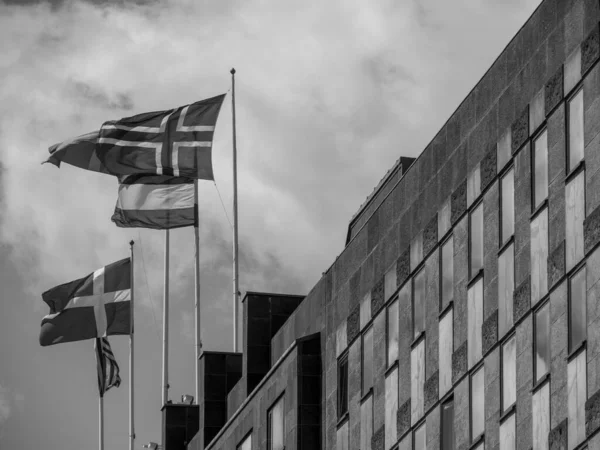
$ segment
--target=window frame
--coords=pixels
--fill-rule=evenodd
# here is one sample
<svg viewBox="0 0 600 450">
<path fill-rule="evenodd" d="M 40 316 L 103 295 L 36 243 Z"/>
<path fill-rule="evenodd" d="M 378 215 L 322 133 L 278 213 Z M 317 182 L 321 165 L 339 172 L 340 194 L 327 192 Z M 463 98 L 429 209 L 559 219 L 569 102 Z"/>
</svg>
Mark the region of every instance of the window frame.
<svg viewBox="0 0 600 450">
<path fill-rule="evenodd" d="M 444 239 L 439 245 L 440 250 L 439 254 L 439 309 L 440 313 L 444 311 L 448 305 L 453 302 L 454 298 L 454 246 L 453 231 L 451 231 Z M 449 241 L 452 241 L 451 248 L 452 246 L 452 283 L 453 287 L 452 292 L 452 297 L 444 304 L 443 274 L 444 264 L 443 266 L 444 258 L 444 249 L 447 244 L 449 244 Z"/>
<path fill-rule="evenodd" d="M 539 301 L 532 313 L 533 315 L 533 346 L 532 350 L 533 378 L 533 384 L 534 388 L 541 385 L 550 377 L 551 370 L 551 362 L 552 356 L 550 351 L 547 371 L 540 377 L 538 377 L 537 359 L 538 337 L 537 333 L 538 323 L 538 313 L 543 309 L 547 307 L 548 309 L 548 317 L 550 324 L 548 336 L 548 349 L 550 349 L 551 337 L 551 327 L 550 302 L 549 298 L 547 295 L 544 299 Z"/>
<path fill-rule="evenodd" d="M 271 434 L 272 430 L 272 411 L 281 400 L 283 403 L 282 408 L 282 416 L 283 422 L 282 435 L 284 438 L 284 444 L 283 449 L 285 449 L 285 431 L 286 426 L 285 415 L 285 391 L 280 394 L 267 410 L 267 449 L 272 450 L 273 448 L 272 438 Z"/>
<path fill-rule="evenodd" d="M 587 273 L 586 260 L 584 259 L 583 261 L 575 266 L 567 278 L 567 332 L 568 336 L 567 343 L 567 354 L 569 355 L 569 359 L 579 352 L 586 344 L 588 335 L 587 330 L 587 324 L 584 324 L 584 338 L 575 346 L 573 346 L 571 325 L 572 321 L 572 290 L 571 283 L 576 276 L 583 271 L 585 271 L 583 279 L 585 286 L 583 290 L 584 292 L 584 297 L 583 306 L 585 309 L 585 319 L 587 323 Z"/>
<path fill-rule="evenodd" d="M 349 412 L 349 394 L 348 389 L 349 363 L 348 359 L 349 353 L 349 349 L 347 349 L 338 357 L 337 364 L 337 402 L 336 400 L 337 417 L 338 421 L 345 417 Z M 345 383 L 346 387 L 345 404 L 345 409 L 342 413 L 341 408 L 341 404 L 340 379 L 340 368 L 345 362 L 346 372 Z"/>
<path fill-rule="evenodd" d="M 454 450 L 455 446 L 453 441 L 450 448 L 447 448 L 444 442 L 443 438 L 444 426 L 445 422 L 444 419 L 443 410 L 444 406 L 448 404 L 448 403 L 452 403 L 453 412 L 452 414 L 452 418 L 455 419 L 454 408 L 454 394 L 452 393 L 440 403 L 440 431 L 439 435 L 440 443 L 440 450 Z M 454 437 L 454 419 L 451 423 L 453 439 Z"/>
<path fill-rule="evenodd" d="M 498 274 L 498 340 L 503 340 L 504 336 L 509 335 L 515 326 L 514 305 L 513 299 L 514 297 L 514 292 L 517 287 L 516 284 L 516 274 L 515 251 L 515 242 L 514 235 L 499 249 L 497 258 Z M 513 298 L 506 300 L 512 302 L 512 310 L 511 325 L 504 330 L 502 336 L 500 336 L 500 265 L 500 259 L 508 252 L 511 247 L 512 249 L 512 271 L 513 279 L 512 277 L 513 284 L 512 288 L 513 294 Z"/>
<path fill-rule="evenodd" d="M 240 440 L 236 446 L 236 450 L 241 450 L 247 439 L 249 438 L 251 439 L 250 444 L 251 444 L 250 447 L 252 447 L 252 437 L 253 429 L 251 429 L 248 433 L 247 432 L 241 440 Z"/>
<path fill-rule="evenodd" d="M 582 78 L 572 90 L 572 92 L 564 99 L 565 105 L 565 168 L 566 178 L 570 178 L 573 173 L 577 171 L 579 167 L 585 160 L 585 140 L 584 145 L 583 154 L 581 160 L 573 167 L 571 167 L 570 160 L 571 153 L 570 142 L 570 103 L 581 91 L 582 97 L 583 115 L 582 119 L 584 132 L 583 138 L 585 139 L 585 110 L 583 86 Z"/>
<path fill-rule="evenodd" d="M 468 376 L 469 382 L 469 444 L 468 448 L 475 446 L 478 442 L 484 438 L 485 434 L 485 419 L 484 424 L 483 431 L 477 435 L 473 436 L 473 398 L 474 400 L 473 391 L 473 379 L 476 374 L 479 374 L 480 371 L 483 371 L 483 383 L 484 395 L 485 393 L 485 370 L 484 361 L 482 360 L 472 368 Z M 485 416 L 485 394 L 483 397 L 483 412 Z"/>
<path fill-rule="evenodd" d="M 413 427 L 412 432 L 412 450 L 419 450 L 417 449 L 416 448 L 416 441 L 415 437 L 418 431 L 420 431 L 424 427 L 426 427 L 426 422 L 425 418 L 423 418 Z M 427 443 L 426 432 L 427 432 L 426 428 L 424 429 L 425 437 L 425 448 Z"/>
<path fill-rule="evenodd" d="M 415 271 L 410 281 L 411 285 L 411 312 L 412 338 L 413 342 L 418 341 L 425 332 L 426 324 L 426 311 L 423 311 L 423 329 L 416 334 L 415 317 L 415 283 L 417 279 L 420 275 L 425 276 L 425 268 L 423 263 Z M 422 309 L 425 309 L 425 292 L 426 284 L 424 279 L 423 281 L 423 289 L 421 301 Z"/>
<path fill-rule="evenodd" d="M 502 171 L 498 178 L 499 190 L 499 194 L 498 198 L 499 204 L 499 249 L 503 248 L 514 236 L 515 232 L 516 220 L 515 193 L 515 181 L 516 171 L 514 162 L 512 159 Z M 513 182 L 513 225 L 512 223 L 513 233 L 509 236 L 503 236 L 503 196 L 504 198 L 503 189 L 503 182 L 506 177 L 512 170 Z M 485 228 L 485 222 L 483 219 L 484 226 Z"/>
<path fill-rule="evenodd" d="M 549 185 L 546 188 L 546 197 L 536 205 L 536 200 L 535 189 L 537 178 L 536 179 L 535 160 L 536 162 L 535 153 L 535 145 L 538 139 L 546 132 L 546 180 L 549 184 L 549 153 L 550 154 L 548 146 L 548 129 L 547 125 L 543 125 L 535 135 L 531 137 L 530 163 L 531 173 L 531 210 L 532 216 L 537 215 L 538 210 L 541 210 L 548 201 L 549 193 Z"/>
<path fill-rule="evenodd" d="M 483 205 L 483 201 L 481 197 L 480 199 L 473 203 L 470 208 L 468 212 L 468 276 L 469 284 L 483 269 L 483 257 L 484 253 L 483 246 L 484 243 L 482 242 L 482 266 L 475 272 L 473 272 L 472 261 L 472 231 L 473 233 L 472 219 L 473 213 L 479 208 L 481 208 L 481 223 L 482 227 L 481 231 L 482 239 L 484 242 L 483 236 L 484 228 Z"/>
<path fill-rule="evenodd" d="M 361 365 L 360 369 L 361 387 L 361 397 L 368 395 L 373 389 L 374 381 L 375 383 L 374 376 L 374 329 L 372 321 L 371 323 L 367 325 L 361 333 L 360 337 L 361 341 Z M 370 387 L 366 390 L 364 384 L 364 369 L 365 365 L 364 360 L 364 348 L 365 350 L 364 339 L 368 332 L 371 332 L 372 340 L 372 358 L 371 365 L 372 379 L 372 383 Z"/>
<path fill-rule="evenodd" d="M 499 367 L 500 383 L 500 413 L 501 421 L 516 409 L 517 396 L 517 343 L 516 330 L 514 330 L 507 334 L 500 344 L 499 353 L 500 363 Z M 504 346 L 512 339 L 514 339 L 515 353 L 515 359 L 514 363 L 515 367 L 515 401 L 504 409 L 504 387 L 505 383 L 504 376 Z"/>
<path fill-rule="evenodd" d="M 397 293 L 392 295 L 390 300 L 387 304 L 385 308 L 386 320 L 386 338 L 385 336 L 386 344 L 386 370 L 391 368 L 399 359 L 400 345 L 400 323 L 399 312 L 400 306 L 399 301 L 399 294 Z M 397 345 L 398 349 L 397 351 L 398 355 L 394 361 L 389 361 L 390 326 L 389 328 L 390 320 L 389 314 L 390 310 L 395 303 L 398 310 L 396 316 L 398 331 L 398 340 Z"/>
</svg>

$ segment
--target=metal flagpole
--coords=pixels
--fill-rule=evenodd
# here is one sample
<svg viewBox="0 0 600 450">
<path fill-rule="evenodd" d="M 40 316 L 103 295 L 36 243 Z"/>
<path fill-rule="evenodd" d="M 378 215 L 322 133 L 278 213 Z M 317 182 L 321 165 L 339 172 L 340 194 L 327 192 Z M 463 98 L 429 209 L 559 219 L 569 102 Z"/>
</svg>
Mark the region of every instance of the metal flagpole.
<svg viewBox="0 0 600 450">
<path fill-rule="evenodd" d="M 230 72 L 232 79 L 232 115 L 233 137 L 233 215 L 234 219 L 233 242 L 233 285 L 234 319 L 233 335 L 234 347 L 234 352 L 238 352 L 238 340 L 237 335 L 238 327 L 239 285 L 238 275 L 239 270 L 238 259 L 238 210 L 237 187 L 237 158 L 236 135 L 235 93 L 235 75 L 236 71 L 233 67 Z"/>
<path fill-rule="evenodd" d="M 131 259 L 131 273 L 130 277 L 131 289 L 130 314 L 130 340 L 129 375 L 129 449 L 134 450 L 135 433 L 134 418 L 134 252 L 133 248 L 134 244 L 133 240 L 130 241 Z"/>
<path fill-rule="evenodd" d="M 198 180 L 194 179 L 194 206 L 195 222 L 194 226 L 195 240 L 195 329 L 195 342 L 196 350 L 195 354 L 196 360 L 196 404 L 199 404 L 200 388 L 200 372 L 199 361 L 202 350 L 201 329 L 200 293 L 200 256 L 199 233 L 198 195 Z"/>
<path fill-rule="evenodd" d="M 103 395 L 100 395 L 99 400 L 99 450 L 104 450 L 104 412 Z"/>
<path fill-rule="evenodd" d="M 167 404 L 168 398 L 168 391 L 169 387 L 168 380 L 168 336 L 169 316 L 168 312 L 169 308 L 169 300 L 168 302 L 169 291 L 169 229 L 165 229 L 165 251 L 164 274 L 164 289 L 163 312 L 163 355 L 162 394 L 162 402 L 163 406 Z M 165 434 L 164 436 L 165 425 L 164 420 L 165 416 L 163 413 L 162 440 L 162 445 L 165 446 Z"/>
</svg>

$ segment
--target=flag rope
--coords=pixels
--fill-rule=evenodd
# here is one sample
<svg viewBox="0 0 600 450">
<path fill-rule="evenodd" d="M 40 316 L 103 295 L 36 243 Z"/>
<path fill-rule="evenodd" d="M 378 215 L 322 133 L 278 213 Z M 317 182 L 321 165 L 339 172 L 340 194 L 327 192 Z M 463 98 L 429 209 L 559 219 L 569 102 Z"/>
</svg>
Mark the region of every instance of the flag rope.
<svg viewBox="0 0 600 450">
<path fill-rule="evenodd" d="M 228 222 L 229 222 L 231 230 L 232 228 L 233 230 L 233 226 L 230 220 L 228 215 L 223 201 L 219 190 L 215 180 L 213 180 L 214 185 L 217 191 L 219 198 L 221 202 L 222 207 Z"/>
</svg>

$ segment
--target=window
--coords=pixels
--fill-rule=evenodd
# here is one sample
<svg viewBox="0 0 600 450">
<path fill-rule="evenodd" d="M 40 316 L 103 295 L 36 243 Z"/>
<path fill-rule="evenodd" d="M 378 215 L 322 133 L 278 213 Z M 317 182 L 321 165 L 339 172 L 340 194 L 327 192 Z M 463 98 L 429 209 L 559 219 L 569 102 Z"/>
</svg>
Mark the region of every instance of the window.
<svg viewBox="0 0 600 450">
<path fill-rule="evenodd" d="M 467 300 L 468 304 L 468 352 L 468 366 L 470 370 L 482 357 L 482 335 L 483 313 L 483 277 L 480 277 L 468 290 L 468 296 Z"/>
<path fill-rule="evenodd" d="M 252 444 L 252 436 L 253 435 L 249 434 L 244 439 L 237 447 L 237 450 L 251 450 Z"/>
<path fill-rule="evenodd" d="M 388 366 L 392 365 L 398 358 L 399 327 L 399 300 L 394 300 L 387 309 L 387 362 Z"/>
<path fill-rule="evenodd" d="M 535 332 L 534 351 L 534 379 L 536 383 L 546 375 L 549 373 L 550 365 L 550 306 L 547 301 L 535 314 L 534 328 Z"/>
<path fill-rule="evenodd" d="M 576 177 L 569 181 L 565 188 L 566 218 L 566 271 L 569 272 L 584 256 L 583 224 L 585 217 L 585 172 L 581 171 Z"/>
<path fill-rule="evenodd" d="M 531 222 L 530 226 L 531 234 L 530 254 L 531 274 L 531 299 L 532 305 L 535 305 L 539 300 L 545 296 L 548 290 L 547 274 L 548 244 L 548 208 L 544 208 Z"/>
<path fill-rule="evenodd" d="M 412 305 L 413 317 L 413 324 L 414 338 L 416 339 L 419 335 L 421 333 L 425 331 L 425 273 L 424 269 L 421 269 L 413 278 L 413 301 Z"/>
<path fill-rule="evenodd" d="M 440 269 L 441 287 L 441 309 L 445 308 L 453 299 L 454 289 L 454 270 L 453 259 L 454 255 L 453 242 L 453 237 L 451 236 L 442 244 L 441 253 L 441 265 Z"/>
<path fill-rule="evenodd" d="M 349 450 L 349 442 L 348 423 L 347 419 L 342 426 L 337 429 L 336 440 L 336 449 L 341 450 Z"/>
<path fill-rule="evenodd" d="M 471 393 L 470 397 L 471 409 L 471 423 L 470 421 L 471 429 L 471 442 L 475 441 L 478 437 L 484 433 L 485 420 L 484 385 L 484 368 L 482 365 L 478 370 L 471 375 Z"/>
<path fill-rule="evenodd" d="M 546 382 L 543 386 L 533 393 L 532 398 L 532 416 L 536 419 L 532 421 L 533 435 L 533 450 L 546 450 L 549 448 L 548 441 L 548 435 L 550 431 L 550 384 Z"/>
<path fill-rule="evenodd" d="M 512 405 L 516 403 L 516 337 L 514 335 L 504 343 L 502 347 L 502 366 L 501 389 L 501 396 L 502 412 L 506 412 Z"/>
<path fill-rule="evenodd" d="M 451 309 L 439 320 L 439 344 L 438 348 L 439 354 L 439 395 L 441 399 L 452 387 L 452 364 L 453 342 L 453 310 Z"/>
<path fill-rule="evenodd" d="M 413 425 L 424 415 L 424 396 L 425 374 L 425 339 L 422 339 L 415 348 L 411 351 L 411 425 Z"/>
<path fill-rule="evenodd" d="M 516 450 L 516 424 L 515 413 L 513 413 L 503 421 L 500 425 L 499 435 L 500 439 L 500 450 Z"/>
<path fill-rule="evenodd" d="M 385 420 L 384 424 L 385 428 L 385 435 L 384 439 L 385 445 L 385 449 L 388 450 L 397 442 L 397 428 L 398 396 L 398 366 L 393 371 L 389 373 L 385 380 Z M 370 447 L 362 447 L 366 449 Z"/>
<path fill-rule="evenodd" d="M 511 168 L 501 179 L 500 201 L 501 207 L 501 218 L 500 241 L 501 245 L 513 236 L 514 232 L 515 213 L 514 208 L 514 168 Z"/>
<path fill-rule="evenodd" d="M 483 208 L 480 202 L 473 210 L 470 215 L 470 225 L 469 230 L 470 234 L 469 241 L 469 250 L 470 254 L 469 263 L 469 271 L 470 277 L 474 277 L 483 267 Z"/>
<path fill-rule="evenodd" d="M 501 338 L 512 328 L 514 322 L 513 311 L 514 276 L 514 243 L 509 244 L 500 255 L 498 261 L 498 303 L 499 308 L 498 315 L 498 337 Z"/>
<path fill-rule="evenodd" d="M 568 449 L 571 450 L 584 441 L 586 437 L 585 422 L 585 404 L 587 397 L 587 389 L 586 385 L 587 381 L 586 370 L 586 350 L 582 350 L 575 358 L 568 362 L 567 369 L 567 389 L 568 397 L 567 401 L 568 419 L 568 427 L 567 431 L 568 439 Z"/>
<path fill-rule="evenodd" d="M 576 168 L 580 161 L 582 161 L 584 156 L 584 115 L 583 94 L 583 90 L 581 89 L 569 100 L 567 109 L 568 119 L 568 157 L 567 161 L 568 165 L 567 170 L 569 172 Z"/>
<path fill-rule="evenodd" d="M 284 442 L 285 430 L 284 397 L 283 394 L 268 411 L 267 415 L 268 420 L 267 425 L 268 429 L 267 432 L 268 440 L 267 444 L 269 450 L 283 450 L 285 446 Z"/>
<path fill-rule="evenodd" d="M 362 395 L 366 394 L 368 390 L 372 388 L 373 384 L 373 327 L 371 326 L 362 336 L 362 384 Z"/>
<path fill-rule="evenodd" d="M 371 448 L 371 441 L 373 433 L 373 396 L 371 395 L 364 399 L 360 406 L 360 449 L 367 449 Z"/>
<path fill-rule="evenodd" d="M 533 161 L 532 166 L 534 167 L 532 180 L 533 184 L 533 209 L 535 210 L 548 198 L 548 159 L 547 136 L 547 130 L 544 130 L 536 139 L 534 142 L 534 148 L 532 153 Z"/>
<path fill-rule="evenodd" d="M 338 361 L 337 382 L 338 380 L 337 389 L 337 411 L 338 419 L 348 412 L 348 353 L 346 352 Z"/>
<path fill-rule="evenodd" d="M 585 339 L 587 334 L 586 329 L 587 325 L 586 316 L 587 311 L 586 302 L 586 270 L 584 266 L 572 276 L 569 281 L 569 332 L 569 354 L 582 344 Z"/>
<path fill-rule="evenodd" d="M 423 233 L 421 232 L 410 242 L 410 270 L 413 271 L 421 262 L 423 258 Z"/>
<path fill-rule="evenodd" d="M 426 424 L 424 423 L 418 427 L 414 432 L 413 445 L 413 450 L 426 450 Z"/>
<path fill-rule="evenodd" d="M 442 404 L 441 409 L 441 450 L 454 450 L 454 409 L 453 398 L 451 398 Z"/>
</svg>

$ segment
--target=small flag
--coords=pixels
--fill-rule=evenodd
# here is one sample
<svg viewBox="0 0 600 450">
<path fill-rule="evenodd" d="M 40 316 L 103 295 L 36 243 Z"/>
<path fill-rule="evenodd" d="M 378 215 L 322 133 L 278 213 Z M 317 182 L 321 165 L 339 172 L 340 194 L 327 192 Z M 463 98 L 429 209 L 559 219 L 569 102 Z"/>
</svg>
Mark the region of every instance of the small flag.
<svg viewBox="0 0 600 450">
<path fill-rule="evenodd" d="M 95 348 L 97 360 L 98 378 L 98 383 L 100 398 L 112 387 L 119 387 L 121 380 L 119 373 L 119 368 L 107 338 L 103 337 L 95 339 Z"/>
<path fill-rule="evenodd" d="M 225 94 L 214 97 L 170 110 L 145 113 L 115 121 L 105 122 L 99 131 L 55 145 L 50 148 L 51 157 L 46 161 L 58 166 L 63 162 L 85 169 L 120 176 L 136 174 L 149 174 L 187 177 L 214 180 L 212 165 L 212 143 L 215 126 Z"/>
<path fill-rule="evenodd" d="M 50 289 L 42 294 L 43 301 L 50 307 L 50 313 L 42 319 L 39 341 L 42 346 L 89 339 L 111 335 L 125 335 L 130 334 L 131 277 L 131 261 L 129 257 L 101 268 L 83 278 Z"/>
<path fill-rule="evenodd" d="M 195 186 L 193 178 L 152 175 L 131 175 L 122 178 L 119 188 L 117 202 L 114 213 L 111 219 L 118 227 L 136 227 L 156 229 L 169 229 L 196 225 L 196 213 L 194 193 Z"/>
</svg>

